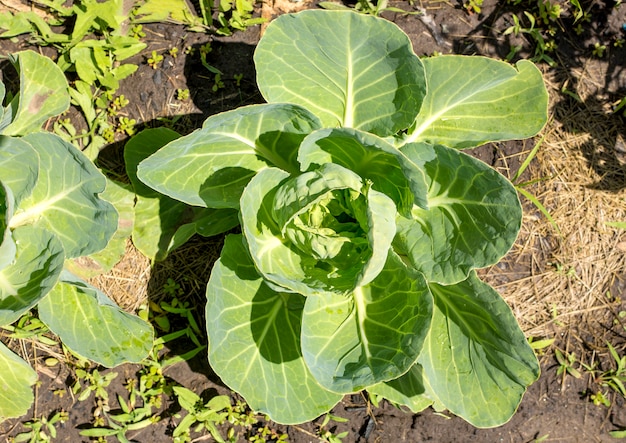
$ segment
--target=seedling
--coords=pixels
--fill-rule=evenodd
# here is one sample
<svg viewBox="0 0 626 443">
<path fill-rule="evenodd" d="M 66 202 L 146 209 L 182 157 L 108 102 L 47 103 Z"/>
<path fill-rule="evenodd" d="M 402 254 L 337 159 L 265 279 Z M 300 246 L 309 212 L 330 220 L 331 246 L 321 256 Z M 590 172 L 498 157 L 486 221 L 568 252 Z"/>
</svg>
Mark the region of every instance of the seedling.
<svg viewBox="0 0 626 443">
<path fill-rule="evenodd" d="M 606 50 L 606 46 L 599 43 L 595 43 L 594 45 L 594 49 L 592 50 L 592 54 L 597 57 L 599 58 L 603 58 Z"/>
<path fill-rule="evenodd" d="M 163 60 L 164 59 L 163 55 L 159 54 L 154 50 L 151 53 L 151 55 L 147 60 L 148 65 L 154 69 L 157 69 L 159 65 Z"/>
<path fill-rule="evenodd" d="M 28 431 L 17 434 L 11 441 L 15 443 L 27 442 L 32 443 L 47 443 L 53 441 L 57 435 L 56 425 L 65 423 L 69 417 L 68 413 L 64 411 L 53 412 L 48 418 L 43 416 L 23 423 L 23 425 Z"/>
<path fill-rule="evenodd" d="M 342 417 L 337 416 L 330 414 L 326 414 L 323 419 L 317 431 L 317 435 L 322 441 L 330 443 L 342 443 L 343 439 L 348 436 L 349 432 L 345 431 L 337 434 L 334 433 L 334 426 L 329 427 L 330 422 L 333 421 L 339 423 L 346 423 L 348 420 Z"/>
<path fill-rule="evenodd" d="M 463 7 L 471 14 L 480 14 L 482 9 L 483 0 L 469 0 L 464 3 Z"/>
<path fill-rule="evenodd" d="M 564 378 L 566 374 L 571 375 L 576 378 L 581 378 L 582 376 L 579 370 L 574 367 L 574 366 L 577 361 L 575 353 L 565 353 L 565 354 L 558 349 L 555 349 L 555 356 L 559 365 L 557 371 L 557 375 L 562 375 Z"/>
<path fill-rule="evenodd" d="M 190 92 L 189 89 L 177 89 L 177 99 L 181 101 L 183 101 L 188 100 L 190 96 Z"/>
</svg>

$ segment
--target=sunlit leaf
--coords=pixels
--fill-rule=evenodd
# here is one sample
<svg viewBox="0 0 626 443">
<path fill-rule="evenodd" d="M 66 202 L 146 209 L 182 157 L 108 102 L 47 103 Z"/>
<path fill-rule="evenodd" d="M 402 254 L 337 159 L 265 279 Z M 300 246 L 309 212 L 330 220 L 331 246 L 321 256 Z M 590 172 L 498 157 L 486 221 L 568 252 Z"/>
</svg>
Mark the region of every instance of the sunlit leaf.
<svg viewBox="0 0 626 443">
<path fill-rule="evenodd" d="M 280 16 L 269 25 L 254 54 L 259 89 L 269 103 L 296 103 L 308 109 L 320 118 L 325 127 L 351 127 L 383 136 L 388 136 L 408 127 L 414 121 L 426 91 L 423 65 L 412 49 L 409 38 L 394 24 L 381 18 L 356 14 L 351 11 L 324 11 L 324 20 L 319 20 L 319 11 L 303 11 L 296 15 L 288 14 Z"/>
<path fill-rule="evenodd" d="M 331 409 L 343 397 L 323 389 L 315 380 L 305 364 L 300 347 L 300 327 L 304 297 L 298 294 L 272 291 L 258 274 L 244 246 L 241 235 L 227 236 L 221 258 L 215 264 L 207 289 L 206 317 L 209 346 L 209 360 L 212 368 L 228 386 L 241 394 L 253 410 L 268 414 L 273 421 L 286 424 L 299 423 L 311 420 Z"/>
<path fill-rule="evenodd" d="M 153 345 L 154 333 L 151 325 L 138 317 L 123 310 L 100 291 L 68 273 L 64 272 L 60 281 L 47 296 L 38 305 L 40 318 L 54 333 L 58 335 L 66 346 L 79 355 L 94 361 L 107 367 L 112 367 L 127 362 L 138 363 L 147 356 Z"/>
<path fill-rule="evenodd" d="M 34 400 L 34 395 L 31 387 L 37 380 L 37 374 L 30 365 L 10 350 L 0 341 L 0 422 L 4 419 L 19 417 L 27 413 Z"/>
</svg>

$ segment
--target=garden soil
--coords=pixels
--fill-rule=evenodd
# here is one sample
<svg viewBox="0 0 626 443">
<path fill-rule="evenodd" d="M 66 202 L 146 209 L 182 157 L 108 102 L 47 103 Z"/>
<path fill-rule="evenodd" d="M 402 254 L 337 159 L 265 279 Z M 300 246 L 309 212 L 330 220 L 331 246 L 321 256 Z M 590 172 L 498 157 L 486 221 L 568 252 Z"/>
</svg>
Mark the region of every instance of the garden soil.
<svg viewBox="0 0 626 443">
<path fill-rule="evenodd" d="M 606 223 L 626 220 L 626 131 L 623 117 L 612 110 L 626 94 L 626 48 L 615 44 L 625 39 L 626 7 L 596 0 L 583 4 L 591 21 L 583 23 L 584 33 L 577 35 L 571 17 L 555 22 L 554 51 L 546 53 L 556 62 L 553 67 L 544 61 L 537 63 L 544 73 L 551 98 L 550 123 L 534 140 L 493 144 L 470 151 L 511 179 L 537 143 L 540 150 L 518 182 L 545 206 L 551 220 L 530 201 L 524 198 L 525 215 L 521 236 L 507 257 L 499 264 L 480 273 L 481 277 L 497 288 L 510 305 L 526 334 L 536 339 L 555 339 L 553 345 L 539 352 L 542 365 L 541 379 L 530 387 L 512 421 L 495 429 L 477 429 L 458 418 L 430 409 L 416 415 L 384 403 L 375 407 L 359 394 L 347 396 L 331 413 L 348 421 L 331 423 L 325 427 L 335 433 L 348 432 L 343 442 L 613 442 L 608 431 L 626 428 L 624 398 L 599 385 L 594 374 L 583 370 L 580 378 L 557 374 L 556 348 L 576 355 L 578 361 L 605 371 L 615 367 L 605 349 L 609 340 L 621 355 L 626 354 L 626 302 L 626 234 Z M 184 133 L 197 129 L 208 116 L 243 105 L 263 102 L 255 84 L 253 52 L 263 28 L 258 26 L 225 38 L 189 32 L 180 24 L 152 24 L 144 26 L 148 46 L 134 61 L 140 69 L 122 83 L 120 91 L 130 102 L 123 112 L 138 122 L 138 128 L 169 125 Z M 460 3 L 436 1 L 388 3 L 421 15 L 384 12 L 383 16 L 399 25 L 410 37 L 418 56 L 451 53 L 506 58 L 513 46 L 522 46 L 513 59 L 535 57 L 533 41 L 528 34 L 502 33 L 513 24 L 510 7 L 503 2 L 484 0 L 481 14 L 469 14 Z M 130 311 L 147 301 L 157 302 L 168 299 L 162 288 L 169 277 L 180 283 L 184 300 L 197 305 L 199 318 L 203 315 L 204 287 L 221 246 L 221 239 L 195 239 L 154 267 L 129 244 L 127 254 L 113 271 L 93 281 Z M 59 427 L 56 441 L 73 442 L 87 441 L 77 433 L 91 422 L 96 404 L 92 400 L 78 401 L 70 391 L 71 371 L 63 365 L 47 367 L 43 360 L 55 351 L 30 342 L 13 346 L 37 368 L 41 382 L 36 388 L 36 403 L 26 418 L 0 423 L 0 438 L 8 438 L 23 430 L 21 421 L 62 408 L 69 413 L 69 421 Z M 166 368 L 164 375 L 208 398 L 217 394 L 231 394 L 210 369 L 204 352 L 192 360 Z M 162 421 L 145 429 L 126 434 L 132 441 L 156 443 L 172 441 L 171 431 L 179 421 L 176 401 L 166 400 L 162 406 Z M 315 442 L 320 420 L 298 426 L 268 425 L 296 442 Z M 268 18 L 297 9 L 317 7 L 313 4 L 277 0 L 263 5 L 257 13 Z M 124 140 L 120 140 L 102 151 L 98 162 L 109 170 L 121 170 Z M 115 392 L 124 394 L 123 382 L 136 376 L 137 366 L 125 365 L 111 370 L 119 374 L 110 387 L 111 406 L 116 407 Z M 212 47 L 206 61 L 223 73 L 221 85 L 215 85 L 214 76 L 199 62 L 198 49 L 209 41 Z M 0 42 L 1 54 L 28 47 L 26 40 Z M 599 390 L 609 394 L 611 407 L 593 405 L 590 396 Z M 153 49 L 166 56 L 156 70 L 145 62 Z M 173 355 L 191 349 L 191 344 L 173 342 Z M 190 100 L 178 100 L 178 89 L 190 89 Z M 194 441 L 213 441 L 209 435 L 197 435 Z M 177 58 L 166 53 L 173 47 L 179 48 Z M 601 58 L 595 45 L 606 45 Z"/>
</svg>

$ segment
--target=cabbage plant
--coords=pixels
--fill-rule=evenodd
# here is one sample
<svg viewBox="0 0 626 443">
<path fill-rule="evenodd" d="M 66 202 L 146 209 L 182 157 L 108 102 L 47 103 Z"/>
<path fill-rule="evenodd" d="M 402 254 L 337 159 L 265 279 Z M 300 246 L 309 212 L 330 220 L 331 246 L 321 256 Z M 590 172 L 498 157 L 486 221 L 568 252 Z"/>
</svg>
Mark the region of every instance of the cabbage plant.
<svg viewBox="0 0 626 443">
<path fill-rule="evenodd" d="M 69 269 L 77 269 L 76 261 L 104 250 L 118 229 L 118 213 L 112 204 L 102 198 L 109 185 L 104 176 L 86 156 L 72 145 L 51 133 L 41 132 L 41 126 L 48 119 L 66 110 L 69 105 L 68 85 L 64 75 L 52 60 L 29 50 L 11 55 L 20 75 L 20 90 L 0 111 L 0 230 L 2 234 L 0 246 L 0 326 L 8 326 L 36 306 L 39 318 L 75 353 L 109 367 L 128 361 L 138 362 L 146 356 L 152 347 L 153 331 L 149 323 L 121 309 L 103 293 L 71 273 Z M 30 386 L 37 380 L 36 372 L 25 361 L 0 342 L 0 419 L 25 415 L 34 399 Z M 6 89 L 0 81 L 0 104 L 4 99 Z"/>
<path fill-rule="evenodd" d="M 225 384 L 241 394 L 252 408 L 282 423 L 302 423 L 330 410 L 346 394 L 364 390 L 417 412 L 430 406 L 457 414 L 479 428 L 504 424 L 516 410 L 527 387 L 539 377 L 539 364 L 507 304 L 493 288 L 479 279 L 475 270 L 497 263 L 512 246 L 521 227 L 522 209 L 514 187 L 503 175 L 461 150 L 488 142 L 531 137 L 543 128 L 547 118 L 547 93 L 539 70 L 525 60 L 513 65 L 487 58 L 450 55 L 419 59 L 406 35 L 389 21 L 348 11 L 310 11 L 281 16 L 269 25 L 254 54 L 258 86 L 267 103 L 243 107 L 209 117 L 198 131 L 175 139 L 139 163 L 136 174 L 147 186 L 180 202 L 217 211 L 238 211 L 241 232 L 228 234 L 207 286 L 206 320 L 209 363 Z"/>
</svg>

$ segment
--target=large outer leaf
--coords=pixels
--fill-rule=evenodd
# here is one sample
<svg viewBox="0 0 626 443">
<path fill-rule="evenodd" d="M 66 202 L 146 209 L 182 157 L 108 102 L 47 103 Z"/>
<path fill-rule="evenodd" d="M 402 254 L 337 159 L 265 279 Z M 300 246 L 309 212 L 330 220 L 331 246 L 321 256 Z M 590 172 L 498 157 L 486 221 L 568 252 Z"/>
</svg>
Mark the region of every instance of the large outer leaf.
<svg viewBox="0 0 626 443">
<path fill-rule="evenodd" d="M 296 105 L 280 104 L 263 104 L 243 107 L 207 118 L 202 128 L 189 135 L 173 141 L 140 163 L 137 169 L 137 175 L 141 181 L 161 193 L 191 205 L 216 208 L 238 208 L 240 197 L 243 189 L 256 172 L 270 166 L 276 166 L 290 172 L 298 172 L 296 157 L 299 144 L 306 135 L 321 126 L 318 119 L 306 110 Z"/>
<path fill-rule="evenodd" d="M 185 242 L 196 233 L 207 236 L 217 235 L 239 225 L 238 212 L 234 209 L 216 209 L 192 208 L 180 201 L 170 198 L 151 189 L 137 178 L 137 167 L 140 162 L 157 151 L 168 143 L 179 138 L 179 134 L 166 128 L 146 129 L 133 137 L 125 146 L 124 155 L 127 172 L 136 194 L 135 217 L 137 221 L 134 225 L 132 233 L 134 245 L 145 255 L 154 260 L 163 260 L 169 252 Z"/>
<path fill-rule="evenodd" d="M 72 145 L 49 133 L 28 134 L 23 139 L 37 149 L 40 157 L 39 178 L 30 196 L 21 203 L 10 223 L 12 227 L 29 224 L 44 228 L 57 235 L 63 245 L 67 258 L 90 254 L 104 248 L 117 228 L 117 213 L 111 204 L 99 198 L 98 194 L 104 191 L 106 184 L 106 179 L 98 169 L 79 151 Z"/>
<path fill-rule="evenodd" d="M 433 404 L 433 401 L 427 395 L 427 391 L 424 385 L 422 366 L 416 363 L 411 368 L 407 373 L 396 379 L 385 383 L 380 383 L 370 387 L 367 389 L 369 393 L 382 396 L 396 405 L 403 405 L 408 407 L 412 412 L 416 413 L 420 412 Z"/>
<path fill-rule="evenodd" d="M 428 92 L 414 126 L 409 132 L 406 142 L 424 142 L 443 145 L 460 149 L 478 146 L 490 141 L 528 138 L 538 133 L 547 121 L 548 96 L 541 73 L 532 62 L 520 60 L 515 67 L 498 60 L 474 56 L 447 55 L 423 59 L 428 85 Z"/>
<path fill-rule="evenodd" d="M 46 297 L 38 305 L 40 318 L 62 341 L 70 349 L 80 355 L 109 368 L 126 362 L 138 363 L 147 356 L 153 345 L 154 333 L 151 325 L 138 317 L 124 311 L 114 303 L 103 293 L 65 271 L 60 281 Z"/>
<path fill-rule="evenodd" d="M 34 396 L 31 387 L 37 380 L 37 375 L 30 365 L 10 350 L 0 341 L 0 422 L 8 418 L 14 418 L 19 417 L 27 413 L 34 400 Z"/>
<path fill-rule="evenodd" d="M 300 348 L 300 327 L 304 298 L 297 294 L 274 291 L 264 284 L 246 250 L 241 235 L 227 236 L 221 257 L 214 266 L 207 288 L 206 318 L 209 343 L 208 353 L 211 366 L 225 383 L 244 397 L 252 409 L 266 413 L 276 422 L 290 424 L 308 421 L 331 409 L 343 397 L 323 389 L 314 379 L 305 365 Z"/>
<path fill-rule="evenodd" d="M 507 422 L 516 410 L 527 387 L 539 377 L 539 366 L 533 351 L 528 344 L 509 307 L 495 290 L 481 281 L 472 273 L 464 282 L 450 286 L 430 285 L 435 303 L 433 322 L 423 350 L 418 359 L 424 370 L 424 375 L 437 398 L 453 413 L 463 418 L 476 427 L 495 427 Z"/>
<path fill-rule="evenodd" d="M 397 255 L 391 251 L 385 267 L 375 280 L 368 285 L 357 288 L 350 296 L 327 293 L 307 298 L 303 314 L 302 327 L 302 351 L 306 362 L 315 379 L 324 387 L 334 392 L 343 393 L 356 392 L 374 384 L 398 378 L 413 366 L 422 347 L 432 318 L 432 298 L 426 282 L 421 274 L 405 266 Z"/>
<path fill-rule="evenodd" d="M 34 148 L 22 140 L 17 138 L 5 136 L 0 136 L 0 177 L 3 183 L 11 188 L 15 200 L 15 204 L 18 208 L 21 201 L 30 194 L 36 183 L 39 172 L 39 158 L 37 153 Z"/>
<path fill-rule="evenodd" d="M 335 163 L 353 171 L 362 178 L 371 181 L 374 189 L 386 195 L 393 200 L 400 212 L 408 212 L 413 205 L 426 206 L 427 185 L 423 170 L 416 168 L 410 173 L 405 175 L 402 161 L 404 156 L 399 154 L 398 150 L 382 139 L 374 135 L 349 128 L 338 128 L 317 130 L 304 139 L 299 151 L 298 158 L 302 170 L 308 170 L 329 163 Z"/>
<path fill-rule="evenodd" d="M 13 100 L 6 111 L 12 114 L 12 123 L 2 130 L 3 135 L 24 135 L 40 129 L 42 124 L 49 118 L 60 114 L 69 108 L 70 100 L 67 81 L 63 72 L 51 59 L 29 50 L 12 55 L 12 62 L 17 65 L 20 75 L 20 93 Z"/>
<path fill-rule="evenodd" d="M 273 168 L 269 168 L 258 173 L 243 192 L 241 203 L 241 216 L 243 232 L 257 267 L 266 280 L 290 291 L 306 295 L 329 291 L 339 293 L 349 293 L 357 286 L 366 284 L 373 280 L 384 266 L 388 250 L 395 233 L 395 206 L 388 197 L 367 187 L 356 174 L 338 165 L 330 164 L 290 179 L 286 172 Z M 310 225 L 299 228 L 294 219 L 302 213 L 304 218 L 311 213 L 312 222 L 316 217 L 315 204 L 333 191 L 358 193 L 364 214 L 358 222 L 360 232 L 335 232 L 329 225 L 317 227 Z M 323 258 L 317 255 L 327 251 L 329 257 Z"/>
<path fill-rule="evenodd" d="M 15 258 L 10 265 L 0 270 L 0 325 L 6 325 L 12 323 L 41 300 L 56 284 L 63 268 L 64 255 L 62 246 L 56 236 L 43 229 L 31 226 L 24 226 L 13 230 L 12 236 L 17 248 Z"/>
<path fill-rule="evenodd" d="M 307 108 L 320 118 L 325 127 L 351 127 L 383 136 L 391 135 L 410 126 L 420 108 L 426 89 L 423 64 L 413 51 L 408 37 L 394 24 L 380 18 L 358 14 L 351 11 L 318 11 L 311 10 L 281 16 L 272 22 L 258 45 L 254 55 L 259 89 L 267 101 L 297 103 Z"/>
<path fill-rule="evenodd" d="M 115 208 L 118 214 L 118 228 L 113 235 L 105 248 L 88 256 L 83 256 L 72 259 L 66 260 L 66 269 L 81 278 L 87 279 L 109 271 L 119 262 L 126 252 L 127 241 L 131 234 L 134 224 L 134 215 L 135 195 L 130 185 L 119 183 L 107 178 L 107 183 L 105 191 L 99 195 L 104 200 L 112 204 Z"/>
<path fill-rule="evenodd" d="M 447 284 L 455 283 L 465 279 L 471 269 L 484 267 L 495 263 L 506 254 L 514 242 L 521 226 L 522 210 L 516 191 L 508 180 L 488 165 L 460 151 L 440 146 L 433 147 L 425 144 L 410 144 L 402 147 L 402 151 L 412 162 L 425 168 L 429 181 L 428 210 L 415 207 L 411 218 L 399 216 L 397 220 L 397 235 L 394 241 L 396 251 L 409 257 L 412 264 L 426 275 L 427 280 Z"/>
<path fill-rule="evenodd" d="M 14 260 L 16 253 L 16 246 L 12 236 L 12 232 L 8 225 L 9 221 L 13 214 L 14 206 L 14 198 L 11 189 L 4 184 L 4 182 L 0 181 L 0 271 L 10 264 Z"/>
</svg>

